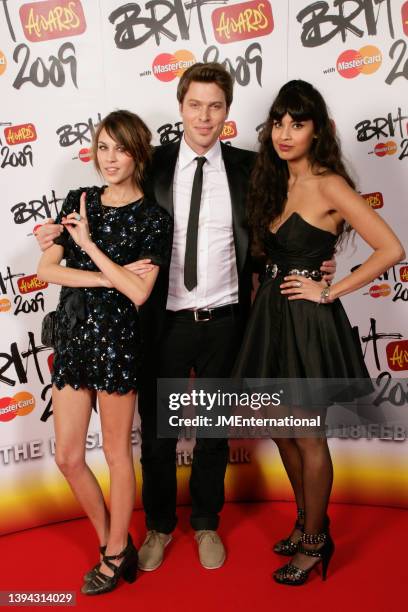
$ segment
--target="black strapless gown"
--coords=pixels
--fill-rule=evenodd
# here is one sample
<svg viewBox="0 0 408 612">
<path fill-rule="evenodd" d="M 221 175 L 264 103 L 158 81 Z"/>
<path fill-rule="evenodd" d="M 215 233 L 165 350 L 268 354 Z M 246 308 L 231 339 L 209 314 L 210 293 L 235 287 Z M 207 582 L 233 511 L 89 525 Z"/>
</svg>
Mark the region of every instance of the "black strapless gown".
<svg viewBox="0 0 408 612">
<path fill-rule="evenodd" d="M 245 378 L 369 378 L 358 337 L 355 335 L 339 298 L 329 304 L 319 304 L 306 300 L 289 301 L 279 290 L 288 269 L 319 270 L 322 261 L 331 259 L 337 238 L 332 233 L 309 224 L 297 213 L 293 213 L 279 228 L 275 234 L 269 233 L 265 247 L 268 259 L 285 272 L 274 279 L 266 277 L 258 289 L 244 337 L 241 349 L 234 368 L 233 377 Z"/>
</svg>

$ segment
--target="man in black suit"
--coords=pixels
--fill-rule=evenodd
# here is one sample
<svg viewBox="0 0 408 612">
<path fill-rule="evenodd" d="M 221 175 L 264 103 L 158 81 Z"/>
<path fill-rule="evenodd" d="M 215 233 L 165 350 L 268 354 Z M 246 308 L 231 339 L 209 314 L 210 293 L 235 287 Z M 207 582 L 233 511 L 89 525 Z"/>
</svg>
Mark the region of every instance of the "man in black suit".
<svg viewBox="0 0 408 612">
<path fill-rule="evenodd" d="M 197 377 L 214 378 L 229 376 L 240 345 L 245 320 L 250 307 L 251 271 L 245 215 L 246 196 L 249 177 L 255 156 L 253 152 L 225 145 L 219 140 L 232 100 L 232 78 L 220 64 L 198 64 L 189 68 L 180 79 L 177 94 L 184 130 L 182 141 L 156 148 L 149 178 L 150 188 L 157 202 L 175 218 L 172 256 L 169 270 L 161 271 L 150 300 L 141 310 L 143 328 L 157 334 L 155 340 L 150 336 L 146 343 L 152 350 L 142 382 L 138 399 L 142 425 L 143 500 L 148 531 L 146 540 L 139 552 L 140 568 L 149 571 L 157 568 L 162 561 L 164 549 L 176 524 L 176 439 L 157 439 L 155 377 L 172 378 L 186 378 L 193 369 Z M 224 480 L 228 457 L 227 439 L 197 439 L 194 449 L 190 485 L 192 501 L 191 524 L 196 533 L 201 564 L 208 569 L 220 567 L 225 559 L 225 550 L 217 531 L 219 517 L 224 501 Z"/>
</svg>

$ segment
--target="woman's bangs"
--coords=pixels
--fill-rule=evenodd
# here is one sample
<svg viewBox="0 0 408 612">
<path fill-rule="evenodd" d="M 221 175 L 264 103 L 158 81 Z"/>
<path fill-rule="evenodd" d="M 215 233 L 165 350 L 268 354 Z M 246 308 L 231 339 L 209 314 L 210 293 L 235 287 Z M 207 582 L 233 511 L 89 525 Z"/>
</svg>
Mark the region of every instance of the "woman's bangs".
<svg viewBox="0 0 408 612">
<path fill-rule="evenodd" d="M 304 121 L 313 119 L 312 109 L 311 109 L 309 104 L 305 103 L 306 102 L 299 94 L 299 93 L 292 90 L 282 93 L 277 98 L 271 110 L 271 118 L 275 120 L 281 120 L 288 113 L 294 121 Z"/>
</svg>

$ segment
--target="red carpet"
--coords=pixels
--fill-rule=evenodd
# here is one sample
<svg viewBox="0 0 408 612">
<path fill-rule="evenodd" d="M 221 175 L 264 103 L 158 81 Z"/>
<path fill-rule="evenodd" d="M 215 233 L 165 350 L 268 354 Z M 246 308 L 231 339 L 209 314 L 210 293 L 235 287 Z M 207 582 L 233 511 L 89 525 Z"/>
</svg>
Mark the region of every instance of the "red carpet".
<svg viewBox="0 0 408 612">
<path fill-rule="evenodd" d="M 80 611 L 143 610 L 147 612 L 257 612 L 266 609 L 278 612 L 352 612 L 361 608 L 371 612 L 405 612 L 408 608 L 406 549 L 407 511 L 380 507 L 331 505 L 330 512 L 336 551 L 330 566 L 327 580 L 324 584 L 315 571 L 305 586 L 293 588 L 275 584 L 270 574 L 283 560 L 271 551 L 272 543 L 289 532 L 295 513 L 294 505 L 289 503 L 227 504 L 223 512 L 220 531 L 228 550 L 228 560 L 222 569 L 209 571 L 200 567 L 188 520 L 189 507 L 179 508 L 179 524 L 172 543 L 167 548 L 165 561 L 159 570 L 149 573 L 140 572 L 138 580 L 132 585 L 123 583 L 112 593 L 94 598 L 82 596 L 79 592 L 82 574 L 96 561 L 97 544 L 87 520 L 77 520 L 0 537 L 1 554 L 0 590 L 52 591 L 69 590 L 77 592 L 77 604 L 74 609 Z M 135 512 L 131 529 L 136 545 L 142 541 L 144 532 L 143 512 Z"/>
</svg>

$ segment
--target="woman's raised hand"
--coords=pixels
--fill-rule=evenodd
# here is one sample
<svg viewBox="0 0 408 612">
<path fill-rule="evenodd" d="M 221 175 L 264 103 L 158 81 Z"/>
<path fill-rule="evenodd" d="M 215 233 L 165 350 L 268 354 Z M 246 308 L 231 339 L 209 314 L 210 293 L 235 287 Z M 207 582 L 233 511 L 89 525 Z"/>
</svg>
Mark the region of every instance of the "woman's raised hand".
<svg viewBox="0 0 408 612">
<path fill-rule="evenodd" d="M 80 199 L 80 210 L 79 214 L 76 212 L 71 213 L 62 219 L 61 223 L 67 230 L 76 243 L 84 250 L 93 242 L 89 230 L 86 209 L 86 193 L 82 192 Z"/>
</svg>

